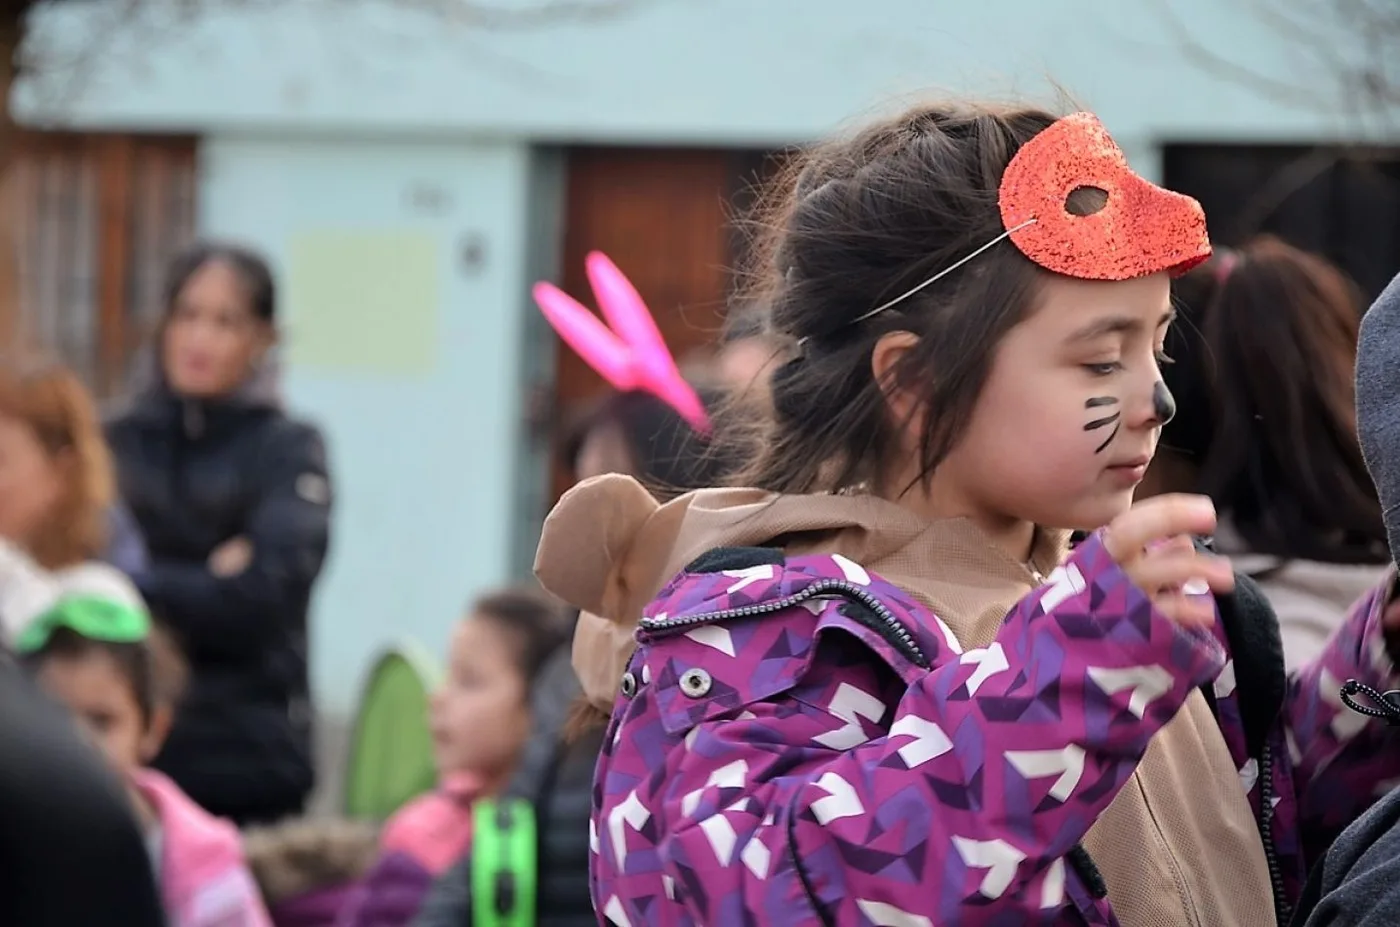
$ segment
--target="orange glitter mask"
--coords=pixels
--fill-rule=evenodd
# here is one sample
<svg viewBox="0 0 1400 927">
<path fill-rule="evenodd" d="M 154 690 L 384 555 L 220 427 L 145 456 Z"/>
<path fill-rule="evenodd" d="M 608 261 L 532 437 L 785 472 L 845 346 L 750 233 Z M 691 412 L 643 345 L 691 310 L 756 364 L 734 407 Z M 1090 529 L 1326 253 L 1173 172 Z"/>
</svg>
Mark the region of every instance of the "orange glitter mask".
<svg viewBox="0 0 1400 927">
<path fill-rule="evenodd" d="M 1038 265 L 1057 274 L 1088 280 L 1124 281 L 1166 271 L 1178 276 L 1207 259 L 1211 253 L 1203 209 L 1193 198 L 1158 187 L 1132 171 L 1123 153 L 1094 114 L 1077 113 L 1058 120 L 1021 147 L 1007 167 L 1000 186 L 999 201 L 1002 220 L 1015 247 Z M 1084 187 L 1097 188 L 1108 195 L 1103 208 L 1091 215 L 1070 214 L 1065 204 L 1073 190 Z"/>
</svg>

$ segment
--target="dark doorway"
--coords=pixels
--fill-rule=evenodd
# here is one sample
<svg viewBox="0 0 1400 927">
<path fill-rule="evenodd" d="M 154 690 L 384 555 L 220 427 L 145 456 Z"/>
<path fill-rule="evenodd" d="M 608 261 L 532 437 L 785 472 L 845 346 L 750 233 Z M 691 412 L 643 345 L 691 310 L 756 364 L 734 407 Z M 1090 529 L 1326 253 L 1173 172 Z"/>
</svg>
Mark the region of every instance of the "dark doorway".
<svg viewBox="0 0 1400 927">
<path fill-rule="evenodd" d="M 1168 187 L 1194 196 L 1203 204 L 1215 243 L 1235 246 L 1256 233 L 1272 233 L 1295 245 L 1325 255 L 1350 274 L 1370 298 L 1379 293 L 1400 268 L 1400 150 L 1296 146 L 1176 144 L 1164 148 L 1164 181 Z"/>
</svg>

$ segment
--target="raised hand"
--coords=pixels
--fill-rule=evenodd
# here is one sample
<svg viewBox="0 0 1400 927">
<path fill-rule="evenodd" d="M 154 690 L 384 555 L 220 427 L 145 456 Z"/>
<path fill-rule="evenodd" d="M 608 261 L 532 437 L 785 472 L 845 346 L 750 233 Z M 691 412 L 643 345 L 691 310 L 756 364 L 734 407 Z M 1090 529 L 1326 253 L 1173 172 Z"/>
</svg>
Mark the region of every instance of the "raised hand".
<svg viewBox="0 0 1400 927">
<path fill-rule="evenodd" d="M 1182 625 L 1197 626 L 1212 623 L 1215 619 L 1214 603 L 1200 594 L 1209 591 L 1223 593 L 1234 589 L 1234 577 L 1229 559 L 1198 551 L 1191 536 L 1212 534 L 1217 522 L 1215 509 L 1209 498 L 1196 495 L 1170 494 L 1151 498 L 1137 504 L 1114 520 L 1105 530 L 1103 541 L 1105 549 L 1135 584 L 1150 597 L 1161 612 Z"/>
</svg>

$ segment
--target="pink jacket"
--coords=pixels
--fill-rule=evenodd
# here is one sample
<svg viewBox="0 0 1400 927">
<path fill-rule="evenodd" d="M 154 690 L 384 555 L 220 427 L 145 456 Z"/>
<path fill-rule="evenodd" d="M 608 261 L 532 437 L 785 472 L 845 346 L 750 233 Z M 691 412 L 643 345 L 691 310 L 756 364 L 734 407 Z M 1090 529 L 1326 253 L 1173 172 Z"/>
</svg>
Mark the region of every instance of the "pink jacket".
<svg viewBox="0 0 1400 927">
<path fill-rule="evenodd" d="M 233 824 L 206 813 L 165 776 L 152 770 L 142 770 L 134 785 L 153 809 L 161 828 L 159 877 L 164 904 L 172 927 L 273 927 L 244 857 L 240 835 Z"/>
<path fill-rule="evenodd" d="M 434 875 L 441 874 L 469 848 L 472 832 L 472 805 L 481 792 L 481 782 L 474 777 L 456 773 L 444 778 L 438 789 L 407 804 L 387 821 L 381 837 L 381 850 L 383 854 L 398 852 L 409 854 Z"/>
<path fill-rule="evenodd" d="M 403 927 L 413 922 L 437 877 L 469 850 L 473 823 L 472 804 L 481 793 L 481 782 L 473 777 L 459 774 L 446 777 L 437 790 L 410 802 L 392 816 L 383 829 L 378 860 L 346 901 L 336 922 L 339 927 Z"/>
</svg>

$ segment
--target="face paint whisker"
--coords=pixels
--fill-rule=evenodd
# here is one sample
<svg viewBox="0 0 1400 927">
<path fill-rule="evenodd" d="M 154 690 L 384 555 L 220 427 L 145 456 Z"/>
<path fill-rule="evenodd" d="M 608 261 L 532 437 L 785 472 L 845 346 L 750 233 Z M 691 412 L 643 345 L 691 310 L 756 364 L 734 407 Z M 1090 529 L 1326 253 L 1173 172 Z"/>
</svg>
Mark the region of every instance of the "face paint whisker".
<svg viewBox="0 0 1400 927">
<path fill-rule="evenodd" d="M 1095 453 L 1100 453 L 1105 450 L 1114 439 L 1118 433 L 1122 423 L 1117 423 L 1114 427 L 1112 432 L 1104 441 L 1101 445 L 1096 448 Z"/>
<path fill-rule="evenodd" d="M 1119 400 L 1115 397 L 1107 396 L 1093 397 L 1086 401 L 1085 408 L 1089 409 L 1118 404 Z"/>
<path fill-rule="evenodd" d="M 1084 426 L 1084 431 L 1092 431 L 1116 422 L 1121 418 L 1121 413 L 1116 412 L 1111 415 L 1091 421 Z"/>
</svg>

